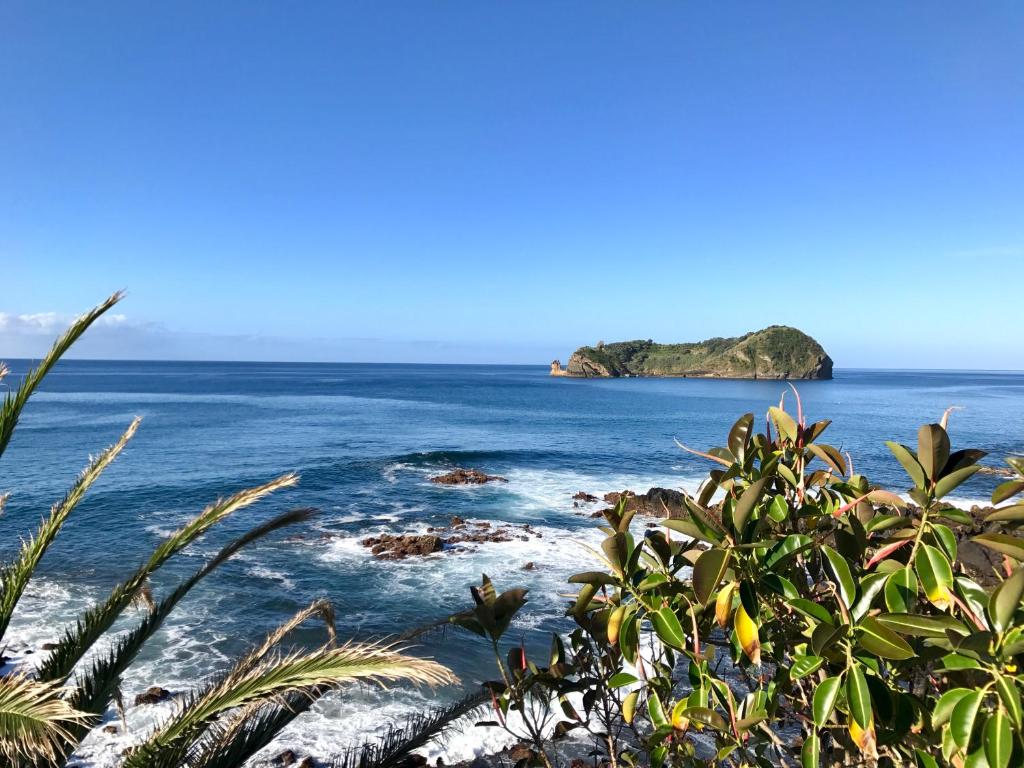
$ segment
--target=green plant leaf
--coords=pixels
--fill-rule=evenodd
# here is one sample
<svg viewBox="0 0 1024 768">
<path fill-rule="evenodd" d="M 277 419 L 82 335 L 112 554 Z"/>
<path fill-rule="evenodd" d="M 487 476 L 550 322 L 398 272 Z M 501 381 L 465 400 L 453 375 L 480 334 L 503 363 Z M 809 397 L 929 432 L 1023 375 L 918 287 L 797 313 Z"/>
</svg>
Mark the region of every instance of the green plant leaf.
<svg viewBox="0 0 1024 768">
<path fill-rule="evenodd" d="M 796 598 L 788 601 L 789 607 L 798 612 L 818 622 L 831 626 L 835 626 L 835 617 L 827 610 L 822 606 L 809 600 L 802 598 Z"/>
<path fill-rule="evenodd" d="M 987 533 L 972 537 L 972 541 L 1000 553 L 1019 561 L 1024 561 L 1024 539 L 1006 534 L 994 533 Z"/>
<path fill-rule="evenodd" d="M 721 731 L 727 730 L 727 724 L 724 718 L 718 713 L 711 709 L 704 707 L 688 707 L 683 711 L 683 716 L 690 720 L 694 721 Z"/>
<path fill-rule="evenodd" d="M 861 633 L 859 638 L 861 646 L 870 652 L 880 657 L 895 660 L 904 660 L 912 658 L 916 655 L 912 647 L 895 632 L 873 617 L 868 617 L 863 619 L 859 626 Z"/>
<path fill-rule="evenodd" d="M 796 442 L 798 433 L 798 426 L 793 418 L 785 411 L 778 407 L 772 406 L 768 409 L 771 418 L 774 423 L 779 434 L 787 440 L 792 442 Z"/>
<path fill-rule="evenodd" d="M 960 748 L 964 749 L 969 745 L 978 712 L 985 694 L 981 691 L 971 691 L 957 702 L 950 717 L 950 731 L 955 742 Z"/>
<path fill-rule="evenodd" d="M 1021 696 L 1017 687 L 1018 683 L 1011 677 L 1000 675 L 995 680 L 995 689 L 1014 729 L 1019 731 L 1024 723 L 1024 709 L 1022 705 Z"/>
<path fill-rule="evenodd" d="M 915 567 L 926 596 L 931 603 L 941 610 L 945 609 L 950 603 L 950 590 L 953 585 L 953 576 L 949 561 L 939 549 L 930 545 L 922 544 L 918 549 L 915 559 Z"/>
<path fill-rule="evenodd" d="M 737 501 L 732 514 L 733 526 L 737 536 L 742 536 L 752 512 L 761 498 L 765 486 L 771 478 L 766 476 L 750 484 L 743 492 Z"/>
<path fill-rule="evenodd" d="M 722 548 L 711 548 L 702 553 L 693 567 L 692 580 L 694 591 L 697 598 L 702 604 L 706 604 L 717 591 L 719 585 L 729 565 L 730 555 L 730 550 Z"/>
<path fill-rule="evenodd" d="M 856 722 L 864 729 L 868 729 L 873 723 L 872 705 L 870 695 L 863 669 L 860 664 L 855 663 L 848 668 L 846 691 L 851 714 Z"/>
<path fill-rule="evenodd" d="M 1018 479 L 1013 479 L 1002 483 L 993 491 L 991 499 L 993 504 L 998 504 L 1010 498 L 1024 490 L 1024 480 Z"/>
<path fill-rule="evenodd" d="M 923 489 L 927 487 L 927 480 L 924 470 L 918 460 L 907 446 L 891 441 L 887 441 L 886 444 L 904 468 L 907 473 L 916 487 Z"/>
<path fill-rule="evenodd" d="M 856 585 L 846 558 L 827 545 L 821 546 L 830 576 L 839 588 L 839 595 L 847 608 L 853 605 L 856 595 Z"/>
<path fill-rule="evenodd" d="M 950 616 L 924 616 L 916 614 L 899 613 L 880 614 L 875 618 L 886 627 L 901 634 L 920 637 L 934 637 L 943 638 L 947 636 L 947 629 L 967 636 L 971 631 L 964 625 Z"/>
<path fill-rule="evenodd" d="M 801 768 L 819 768 L 820 762 L 820 739 L 816 731 L 812 731 L 805 740 L 801 748 Z"/>
<path fill-rule="evenodd" d="M 1024 596 L 1024 566 L 1019 566 L 1013 573 L 1011 577 L 1007 579 L 992 592 L 988 604 L 988 612 L 994 628 L 997 632 L 1002 632 L 1011 626 L 1014 614 L 1019 607 Z"/>
<path fill-rule="evenodd" d="M 822 657 L 811 655 L 805 656 L 797 656 L 790 669 L 790 677 L 795 680 L 806 676 L 818 670 L 823 664 L 825 660 Z"/>
<path fill-rule="evenodd" d="M 917 458 L 927 478 L 935 481 L 946 464 L 950 454 L 950 443 L 947 431 L 940 424 L 928 424 L 920 427 L 918 433 L 918 445 Z"/>
<path fill-rule="evenodd" d="M 891 613 L 909 613 L 915 608 L 918 589 L 918 582 L 911 568 L 901 568 L 890 575 L 887 579 L 884 589 L 884 598 L 886 606 Z"/>
<path fill-rule="evenodd" d="M 956 705 L 966 696 L 973 692 L 969 689 L 965 688 L 954 688 L 947 691 L 940 696 L 932 711 L 931 721 L 934 729 L 938 729 L 950 720 L 953 711 Z"/>
<path fill-rule="evenodd" d="M 600 585 L 614 585 L 619 582 L 614 576 L 602 571 L 592 571 L 575 574 L 569 577 L 568 582 L 573 583 Z"/>
<path fill-rule="evenodd" d="M 1019 522 L 1024 521 L 1024 503 L 1020 503 L 998 509 L 986 516 L 985 522 Z"/>
<path fill-rule="evenodd" d="M 804 534 L 791 534 L 774 546 L 765 556 L 764 565 L 768 570 L 778 570 L 798 552 L 804 551 L 810 548 L 811 542 L 810 537 Z"/>
<path fill-rule="evenodd" d="M 815 725 L 820 728 L 827 723 L 834 709 L 841 686 L 842 676 L 834 676 L 825 679 L 815 690 L 812 702 L 812 710 Z"/>
<path fill-rule="evenodd" d="M 845 476 L 847 472 L 846 467 L 846 463 L 842 456 L 837 449 L 830 445 L 810 443 L 805 447 L 815 456 L 841 476 Z"/>
<path fill-rule="evenodd" d="M 639 681 L 636 676 L 626 672 L 618 672 L 610 677 L 608 680 L 608 684 L 609 688 L 618 688 L 633 684 Z"/>
<path fill-rule="evenodd" d="M 943 477 L 937 481 L 935 488 L 935 498 L 940 499 L 947 495 L 975 474 L 981 469 L 981 465 L 974 465 L 961 468 Z"/>
<path fill-rule="evenodd" d="M 754 419 L 754 413 L 746 413 L 737 420 L 730 430 L 728 437 L 728 446 L 730 451 L 737 460 L 742 462 L 745 454 L 745 448 L 749 441 Z"/>
<path fill-rule="evenodd" d="M 647 701 L 648 713 L 652 724 L 657 728 L 665 726 L 668 722 L 660 699 L 655 691 L 650 691 Z"/>
<path fill-rule="evenodd" d="M 1009 721 L 1001 710 L 996 710 L 988 719 L 984 727 L 983 736 L 984 753 L 990 768 L 1007 768 L 1013 750 L 1011 729 Z"/>
<path fill-rule="evenodd" d="M 673 611 L 665 606 L 649 614 L 656 633 L 665 644 L 681 651 L 685 646 L 685 635 L 678 619 Z"/>
</svg>

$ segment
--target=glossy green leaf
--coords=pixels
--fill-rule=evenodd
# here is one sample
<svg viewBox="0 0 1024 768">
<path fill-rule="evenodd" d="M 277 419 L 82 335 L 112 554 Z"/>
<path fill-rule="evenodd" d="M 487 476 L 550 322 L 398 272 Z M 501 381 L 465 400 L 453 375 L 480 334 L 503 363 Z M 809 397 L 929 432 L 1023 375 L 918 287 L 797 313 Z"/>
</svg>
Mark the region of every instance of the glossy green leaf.
<svg viewBox="0 0 1024 768">
<path fill-rule="evenodd" d="M 693 568 L 692 582 L 696 598 L 705 605 L 717 591 L 719 585 L 729 565 L 730 551 L 723 548 L 711 548 L 702 553 Z"/>
<path fill-rule="evenodd" d="M 947 691 L 940 696 L 932 712 L 931 720 L 933 728 L 937 729 L 949 721 L 956 705 L 966 696 L 972 692 L 972 689 L 962 688 L 955 688 Z"/>
<path fill-rule="evenodd" d="M 851 714 L 856 722 L 865 730 L 873 724 L 872 705 L 870 695 L 863 669 L 860 664 L 855 663 L 848 670 L 846 689 L 847 699 Z"/>
<path fill-rule="evenodd" d="M 820 728 L 827 723 L 834 709 L 841 687 L 842 680 L 841 676 L 834 676 L 826 679 L 815 689 L 812 702 L 812 710 L 815 725 Z"/>
<path fill-rule="evenodd" d="M 950 730 L 953 738 L 957 745 L 963 749 L 968 746 L 974 727 L 977 715 L 985 694 L 981 691 L 971 691 L 957 702 L 953 709 L 950 719 Z"/>
<path fill-rule="evenodd" d="M 972 540 L 981 545 L 1019 561 L 1024 561 L 1024 539 L 1006 534 L 994 533 L 987 533 L 972 537 Z"/>
<path fill-rule="evenodd" d="M 935 488 L 935 498 L 940 499 L 949 494 L 981 469 L 981 465 L 975 465 L 964 467 L 953 472 L 937 481 Z"/>
<path fill-rule="evenodd" d="M 877 615 L 876 619 L 885 626 L 898 633 L 909 636 L 945 638 L 949 630 L 965 635 L 970 633 L 969 629 L 962 623 L 950 616 L 925 616 L 916 614 L 900 613 L 886 613 Z"/>
<path fill-rule="evenodd" d="M 918 433 L 918 445 L 917 458 L 926 476 L 933 481 L 938 479 L 940 473 L 945 467 L 950 455 L 950 443 L 947 431 L 940 424 L 928 424 L 920 427 Z"/>
<path fill-rule="evenodd" d="M 790 669 L 790 677 L 795 680 L 806 676 L 818 670 L 824 663 L 824 658 L 818 656 L 811 655 L 807 656 L 797 656 Z"/>
<path fill-rule="evenodd" d="M 835 626 L 835 617 L 821 605 L 802 598 L 788 600 L 789 607 L 798 612 L 814 620 L 831 626 Z"/>
<path fill-rule="evenodd" d="M 770 570 L 778 570 L 799 552 L 809 550 L 811 543 L 810 537 L 804 534 L 793 534 L 788 536 L 772 548 L 765 557 L 764 566 Z"/>
<path fill-rule="evenodd" d="M 812 731 L 805 740 L 801 748 L 801 768 L 819 768 L 820 764 L 820 739 L 816 731 Z"/>
<path fill-rule="evenodd" d="M 907 613 L 913 610 L 917 602 L 918 584 L 917 580 L 912 569 L 908 568 L 901 568 L 888 576 L 884 590 L 884 598 L 886 606 L 891 613 Z"/>
<path fill-rule="evenodd" d="M 996 710 L 986 721 L 983 733 L 984 752 L 990 768 L 1008 768 L 1013 748 L 1010 722 L 1001 710 Z"/>
<path fill-rule="evenodd" d="M 787 440 L 794 442 L 797 440 L 798 430 L 798 426 L 795 420 L 786 412 L 780 408 L 773 406 L 768 409 L 771 418 L 774 423 L 779 434 Z"/>
<path fill-rule="evenodd" d="M 1020 522 L 1024 521 L 1024 503 L 1020 503 L 1001 508 L 989 514 L 985 517 L 986 522 Z"/>
<path fill-rule="evenodd" d="M 713 728 L 720 731 L 725 731 L 727 728 L 727 724 L 724 718 L 718 713 L 711 709 L 704 707 L 688 707 L 683 711 L 683 716 L 690 720 Z"/>
<path fill-rule="evenodd" d="M 915 749 L 915 754 L 914 752 L 916 768 L 939 768 L 939 765 L 935 758 L 920 749 Z"/>
<path fill-rule="evenodd" d="M 863 648 L 879 657 L 895 660 L 904 660 L 912 658 L 916 655 L 912 647 L 899 635 L 876 618 L 870 616 L 863 619 L 859 626 L 860 632 L 859 641 Z"/>
<path fill-rule="evenodd" d="M 942 609 L 949 605 L 950 601 L 949 592 L 953 585 L 953 576 L 949 561 L 939 549 L 930 545 L 922 544 L 918 549 L 915 559 L 915 568 L 926 596 L 936 607 Z"/>
<path fill-rule="evenodd" d="M 810 452 L 837 473 L 842 476 L 846 475 L 846 463 L 842 456 L 837 449 L 829 445 L 810 443 L 807 447 Z"/>
<path fill-rule="evenodd" d="M 751 413 L 747 413 L 740 417 L 734 424 L 730 430 L 728 437 L 728 446 L 730 451 L 736 459 L 742 462 L 751 433 L 755 416 Z"/>
<path fill-rule="evenodd" d="M 1024 480 L 1016 479 L 1002 482 L 993 493 L 991 499 L 993 504 L 998 504 L 1016 495 L 1024 490 Z"/>
<path fill-rule="evenodd" d="M 923 468 L 909 448 L 904 445 L 891 441 L 887 441 L 886 444 L 910 477 L 915 486 L 922 489 L 926 487 L 927 481 Z"/>
<path fill-rule="evenodd" d="M 610 677 L 608 680 L 608 686 L 611 688 L 618 688 L 637 683 L 639 680 L 636 676 L 626 672 L 618 672 Z"/>
<path fill-rule="evenodd" d="M 651 722 L 655 728 L 663 727 L 668 724 L 668 720 L 666 716 L 661 702 L 656 692 L 651 691 L 648 696 L 647 700 L 648 712 Z"/>
<path fill-rule="evenodd" d="M 617 579 L 606 572 L 600 571 L 592 571 L 572 575 L 568 578 L 569 583 L 579 583 L 599 585 L 613 585 L 617 583 Z"/>
<path fill-rule="evenodd" d="M 666 606 L 649 614 L 656 633 L 661 641 L 673 648 L 681 650 L 685 647 L 685 635 L 679 620 L 671 609 Z"/>
<path fill-rule="evenodd" d="M 1024 710 L 1017 681 L 1010 677 L 999 675 L 995 682 L 995 689 L 1014 729 L 1019 731 L 1024 723 Z"/>
<path fill-rule="evenodd" d="M 766 484 L 771 478 L 766 476 L 750 484 L 742 493 L 737 501 L 732 514 L 733 526 L 738 536 L 742 535 L 746 528 L 747 523 L 754 509 L 761 498 Z"/>
<path fill-rule="evenodd" d="M 1014 614 L 1020 606 L 1024 593 L 1024 566 L 1019 566 L 1013 573 L 1011 577 L 1007 579 L 994 590 L 988 602 L 988 613 L 995 631 L 1001 632 L 1010 627 Z"/>
<path fill-rule="evenodd" d="M 789 518 L 789 509 L 788 504 L 784 496 L 780 495 L 775 495 L 768 507 L 767 514 L 770 519 L 776 522 L 783 522 Z"/>
<path fill-rule="evenodd" d="M 847 608 L 853 605 L 856 594 L 856 585 L 846 558 L 827 545 L 822 545 L 821 550 L 825 557 L 825 564 L 831 578 L 837 585 L 840 597 Z"/>
</svg>

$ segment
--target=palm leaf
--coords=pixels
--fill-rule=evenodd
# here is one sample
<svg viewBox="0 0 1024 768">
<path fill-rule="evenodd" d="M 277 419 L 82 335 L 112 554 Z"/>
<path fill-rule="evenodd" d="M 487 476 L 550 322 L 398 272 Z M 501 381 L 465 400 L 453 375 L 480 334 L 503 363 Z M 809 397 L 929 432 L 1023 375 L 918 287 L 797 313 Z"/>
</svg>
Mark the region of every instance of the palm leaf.
<svg viewBox="0 0 1024 768">
<path fill-rule="evenodd" d="M 106 654 L 94 660 L 88 671 L 81 676 L 69 700 L 77 709 L 95 715 L 101 715 L 109 705 L 120 683 L 120 677 L 135 658 L 145 643 L 159 628 L 176 606 L 199 582 L 243 548 L 277 530 L 309 519 L 316 511 L 311 509 L 298 509 L 284 513 L 248 532 L 226 546 L 213 558 L 182 583 L 170 594 L 148 612 L 146 616 L 131 632 L 120 638 Z"/>
<path fill-rule="evenodd" d="M 89 327 L 97 319 L 122 299 L 124 293 L 119 291 L 110 296 L 107 300 L 76 319 L 60 338 L 55 343 L 40 363 L 26 374 L 16 392 L 6 394 L 0 408 L 0 457 L 4 453 L 16 426 L 22 410 L 38 386 L 56 363 Z"/>
<path fill-rule="evenodd" d="M 105 602 L 87 610 L 74 626 L 66 629 L 57 646 L 43 662 L 38 671 L 38 678 L 45 681 L 65 681 L 81 658 L 112 624 L 139 593 L 151 575 L 171 557 L 204 533 L 215 524 L 234 512 L 255 502 L 276 490 L 295 485 L 299 477 L 291 472 L 270 482 L 238 493 L 214 503 L 162 542 L 154 551 L 148 561 L 125 581 L 115 587 Z"/>
<path fill-rule="evenodd" d="M 20 758 L 53 757 L 69 735 L 69 729 L 84 717 L 83 713 L 78 712 L 60 696 L 60 688 L 54 684 L 41 683 L 20 675 L 0 677 L 0 757 L 4 765 L 14 765 Z"/>
<path fill-rule="evenodd" d="M 432 685 L 452 683 L 457 680 L 450 670 L 433 660 L 416 658 L 403 653 L 400 647 L 384 644 L 349 643 L 337 647 L 324 646 L 314 651 L 269 655 L 253 666 L 245 664 L 232 670 L 189 699 L 141 745 L 126 759 L 123 768 L 160 768 L 178 765 L 210 724 L 224 713 L 235 709 L 278 700 L 282 696 L 290 694 L 317 695 L 322 691 L 356 679 L 382 683 L 403 680 Z"/>
<path fill-rule="evenodd" d="M 382 738 L 376 743 L 367 743 L 349 750 L 333 763 L 333 768 L 398 768 L 407 764 L 410 752 L 442 737 L 459 721 L 478 710 L 490 700 L 490 692 L 484 688 L 447 707 L 438 707 L 424 713 L 417 713 L 410 717 L 403 727 L 390 727 Z M 204 768 L 227 768 L 227 766 L 204 766 Z"/>
<path fill-rule="evenodd" d="M 135 418 L 117 442 L 93 459 L 61 501 L 53 506 L 48 517 L 41 523 L 35 535 L 24 541 L 15 562 L 0 569 L 0 641 L 6 632 L 15 609 L 37 565 L 71 513 L 89 488 L 120 453 L 135 433 L 140 422 L 140 418 Z"/>
</svg>

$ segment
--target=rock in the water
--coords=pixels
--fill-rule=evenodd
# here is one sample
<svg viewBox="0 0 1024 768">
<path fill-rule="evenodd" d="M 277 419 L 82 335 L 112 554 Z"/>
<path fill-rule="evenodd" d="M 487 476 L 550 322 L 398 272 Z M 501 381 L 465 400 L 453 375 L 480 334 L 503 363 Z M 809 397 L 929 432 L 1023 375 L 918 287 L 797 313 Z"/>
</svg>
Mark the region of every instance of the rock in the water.
<svg viewBox="0 0 1024 768">
<path fill-rule="evenodd" d="M 383 534 L 375 537 L 370 537 L 362 541 L 363 545 L 371 548 L 373 555 L 380 559 L 401 559 L 413 555 L 426 555 L 443 550 L 444 542 L 439 536 L 431 534 L 419 535 L 412 534 L 400 535 Z"/>
<path fill-rule="evenodd" d="M 676 490 L 657 487 L 653 487 L 643 494 L 637 494 L 630 490 L 609 493 L 604 496 L 604 501 L 613 506 L 619 503 L 622 498 L 626 499 L 626 511 L 634 511 L 638 514 L 653 517 L 683 518 L 688 516 L 683 499 L 685 494 Z"/>
<path fill-rule="evenodd" d="M 507 478 L 489 475 L 474 469 L 463 469 L 459 468 L 445 474 L 430 478 L 432 483 L 446 485 L 478 485 L 493 482 L 507 482 Z"/>
<path fill-rule="evenodd" d="M 589 503 L 597 502 L 599 500 L 597 496 L 591 494 L 584 491 L 579 491 L 573 496 L 573 500 L 578 501 Z"/>
<path fill-rule="evenodd" d="M 171 698 L 172 694 L 170 691 L 158 686 L 152 686 L 144 692 L 136 696 L 134 702 L 135 706 L 154 704 L 164 702 Z"/>
<path fill-rule="evenodd" d="M 537 570 L 537 566 L 532 560 L 523 565 L 522 570 L 529 571 L 533 571 Z"/>
</svg>

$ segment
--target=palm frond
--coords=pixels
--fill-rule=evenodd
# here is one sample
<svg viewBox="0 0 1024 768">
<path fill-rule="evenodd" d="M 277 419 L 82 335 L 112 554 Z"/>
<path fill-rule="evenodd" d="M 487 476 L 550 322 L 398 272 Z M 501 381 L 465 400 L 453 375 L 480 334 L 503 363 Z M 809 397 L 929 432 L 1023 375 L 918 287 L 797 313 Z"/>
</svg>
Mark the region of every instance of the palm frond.
<svg viewBox="0 0 1024 768">
<path fill-rule="evenodd" d="M 93 459 L 61 501 L 53 506 L 48 517 L 42 521 L 34 536 L 23 542 L 17 558 L 9 565 L 4 565 L 0 571 L 0 641 L 6 632 L 15 609 L 36 567 L 69 516 L 89 488 L 120 453 L 135 433 L 141 420 L 137 416 L 117 441 Z"/>
<path fill-rule="evenodd" d="M 122 299 L 124 293 L 119 291 L 110 296 L 107 300 L 76 319 L 60 338 L 55 343 L 40 363 L 26 374 L 16 392 L 6 394 L 0 408 L 0 457 L 4 453 L 16 426 L 22 410 L 37 387 L 57 362 L 88 328 L 97 319 Z"/>
<path fill-rule="evenodd" d="M 85 716 L 60 697 L 61 688 L 54 684 L 38 682 L 21 675 L 0 677 L 0 757 L 4 765 L 12 765 L 20 759 L 33 759 L 40 756 L 47 758 L 54 756 L 68 737 L 70 728 Z"/>
<path fill-rule="evenodd" d="M 432 741 L 441 739 L 462 719 L 482 708 L 490 699 L 490 693 L 483 688 L 446 707 L 439 707 L 429 711 L 412 715 L 402 727 L 390 727 L 379 741 L 366 743 L 348 750 L 332 764 L 332 768 L 398 768 L 406 764 L 410 753 Z M 221 766 L 209 766 L 209 768 L 221 768 Z"/>
<path fill-rule="evenodd" d="M 301 714 L 308 710 L 314 702 L 331 688 L 322 686 L 307 693 L 290 693 L 271 701 L 244 708 L 222 722 L 212 723 L 202 738 L 190 752 L 184 763 L 189 768 L 240 768 L 254 755 L 273 741 L 279 732 Z"/>
<path fill-rule="evenodd" d="M 95 715 L 101 715 L 109 705 L 119 686 L 121 676 L 148 640 L 159 628 L 177 605 L 199 582 L 243 548 L 275 531 L 308 520 L 316 511 L 312 509 L 304 508 L 286 512 L 255 528 L 230 543 L 148 612 L 141 622 L 131 631 L 119 639 L 107 653 L 93 661 L 87 671 L 80 675 L 77 686 L 68 699 L 79 710 Z"/>
<path fill-rule="evenodd" d="M 314 651 L 269 655 L 254 666 L 231 671 L 183 703 L 177 712 L 162 725 L 126 759 L 123 768 L 153 768 L 178 764 L 194 744 L 201 738 L 206 727 L 225 712 L 261 702 L 276 701 L 286 694 L 301 694 L 309 696 L 354 680 L 366 680 L 382 684 L 399 680 L 431 685 L 447 684 L 458 681 L 452 672 L 438 662 L 406 655 L 398 646 L 380 644 L 350 643 L 337 647 L 325 646 Z"/>
<path fill-rule="evenodd" d="M 88 609 L 73 627 L 68 627 L 54 649 L 39 668 L 38 678 L 45 681 L 66 681 L 75 666 L 88 650 L 109 628 L 130 603 L 152 574 L 172 556 L 191 543 L 218 522 L 234 512 L 253 503 L 277 490 L 295 485 L 299 479 L 295 473 L 289 473 L 270 482 L 238 493 L 214 503 L 158 545 L 147 562 L 125 581 L 115 587 L 105 602 Z"/>
</svg>

